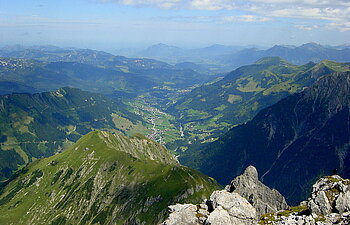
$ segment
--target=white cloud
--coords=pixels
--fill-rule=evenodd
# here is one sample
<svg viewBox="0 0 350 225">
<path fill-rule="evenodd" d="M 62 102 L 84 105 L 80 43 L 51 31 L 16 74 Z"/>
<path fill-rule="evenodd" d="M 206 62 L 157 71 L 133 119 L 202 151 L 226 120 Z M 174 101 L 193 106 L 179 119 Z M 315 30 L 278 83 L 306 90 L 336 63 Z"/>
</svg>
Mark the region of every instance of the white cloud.
<svg viewBox="0 0 350 225">
<path fill-rule="evenodd" d="M 164 9 L 168 9 L 177 8 L 181 5 L 183 0 L 100 0 L 100 2 L 113 2 L 119 4 L 131 6 L 143 7 L 141 6 L 148 7 L 152 7 Z"/>
<path fill-rule="evenodd" d="M 317 29 L 329 29 L 343 31 L 349 31 L 347 24 L 350 22 L 350 1 L 348 0 L 276 0 L 251 0 L 249 1 L 257 3 L 249 6 L 251 7 L 244 9 L 258 15 L 279 18 L 291 18 L 300 19 L 305 21 L 314 22 L 314 24 L 309 26 L 299 26 L 295 28 L 306 30 Z M 319 25 L 325 22 L 330 23 L 324 26 Z"/>
<path fill-rule="evenodd" d="M 235 8 L 235 4 L 233 0 L 192 0 L 191 2 L 191 6 L 196 9 L 203 10 L 221 10 L 223 9 L 228 10 L 232 10 Z"/>
<path fill-rule="evenodd" d="M 272 20 L 271 18 L 267 17 L 258 16 L 254 15 L 242 15 L 240 16 L 227 16 L 223 18 L 223 21 L 226 22 L 264 22 Z"/>
<path fill-rule="evenodd" d="M 345 32 L 350 31 L 350 23 L 349 21 L 347 22 L 340 22 L 342 23 L 335 22 L 327 24 L 325 28 L 328 29 L 333 30 L 337 30 L 341 32 Z"/>
<path fill-rule="evenodd" d="M 287 5 L 302 6 L 321 7 L 327 7 L 346 6 L 350 6 L 350 2 L 347 0 L 249 0 L 249 2 L 261 3 L 264 4 Z"/>
<path fill-rule="evenodd" d="M 233 22 L 237 21 L 242 22 L 265 22 L 274 18 L 293 18 L 313 22 L 315 23 L 307 27 L 296 27 L 299 29 L 316 29 L 314 25 L 320 24 L 320 21 L 325 21 L 330 23 L 323 28 L 345 31 L 348 31 L 348 24 L 350 21 L 350 0 L 96 0 L 94 1 L 107 2 L 114 2 L 118 4 L 140 7 L 154 7 L 162 9 L 181 9 L 218 11 L 222 10 L 236 12 L 249 14 L 242 16 L 232 16 L 225 12 L 225 15 L 218 15 L 216 21 Z M 224 16 L 224 19 L 219 19 L 223 16 Z"/>
<path fill-rule="evenodd" d="M 296 25 L 293 27 L 297 27 L 295 28 L 302 30 L 306 30 L 308 31 L 320 28 L 318 25 L 310 25 L 312 26 L 308 25 Z"/>
</svg>

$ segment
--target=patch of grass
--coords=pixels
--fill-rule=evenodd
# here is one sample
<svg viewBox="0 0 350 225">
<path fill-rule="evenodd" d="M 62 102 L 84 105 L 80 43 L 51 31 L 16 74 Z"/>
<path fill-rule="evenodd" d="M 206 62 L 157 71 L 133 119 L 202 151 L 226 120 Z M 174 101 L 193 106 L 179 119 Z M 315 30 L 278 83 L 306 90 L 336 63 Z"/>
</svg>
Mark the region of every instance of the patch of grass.
<svg viewBox="0 0 350 225">
<path fill-rule="evenodd" d="M 241 100 L 242 100 L 242 97 L 238 95 L 236 95 L 230 94 L 228 97 L 227 101 L 232 104 Z"/>
<path fill-rule="evenodd" d="M 259 225 L 263 225 L 270 224 L 274 221 L 276 221 L 276 218 L 274 213 L 269 213 L 261 215 L 260 219 L 258 223 Z"/>
<path fill-rule="evenodd" d="M 221 104 L 223 105 L 220 105 L 219 107 L 213 108 L 218 111 L 222 111 L 226 109 L 227 107 L 228 106 Z M 231 103 L 229 100 L 228 101 Z M 230 100 L 230 97 L 229 98 Z"/>
</svg>

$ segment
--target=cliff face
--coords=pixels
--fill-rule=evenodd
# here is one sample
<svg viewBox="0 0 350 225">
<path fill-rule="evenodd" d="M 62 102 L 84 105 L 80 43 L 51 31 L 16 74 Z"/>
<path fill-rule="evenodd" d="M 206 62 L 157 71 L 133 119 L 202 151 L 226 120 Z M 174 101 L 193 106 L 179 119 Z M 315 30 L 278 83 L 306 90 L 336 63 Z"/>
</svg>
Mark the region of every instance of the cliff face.
<svg viewBox="0 0 350 225">
<path fill-rule="evenodd" d="M 260 178 L 268 185 L 280 191 L 287 199 L 289 203 L 296 204 L 307 196 L 308 192 L 312 185 L 319 177 L 331 174 L 335 168 L 344 177 L 350 177 L 350 151 L 350 72 L 329 74 L 319 79 L 314 85 L 300 93 L 287 97 L 276 104 L 261 111 L 254 119 L 247 123 L 232 129 L 218 140 L 208 145 L 200 151 L 188 156 L 197 159 L 197 169 L 215 178 L 221 183 L 229 182 L 228 177 L 234 177 L 240 174 L 248 165 L 255 165 L 260 172 Z"/>
<path fill-rule="evenodd" d="M 176 159 L 165 149 L 155 142 L 140 136 L 131 138 L 102 131 L 93 131 L 83 137 L 69 149 L 51 157 L 38 160 L 28 165 L 3 187 L 0 188 L 0 224 L 134 224 L 156 224 L 163 220 L 166 215 L 166 206 L 178 202 L 190 201 L 199 202 L 208 197 L 218 186 L 215 181 L 191 169 L 179 165 Z"/>
<path fill-rule="evenodd" d="M 183 205 L 179 204 L 169 207 L 171 213 L 169 217 L 162 225 L 258 225 L 263 225 L 267 224 L 278 225 L 330 225 L 335 224 L 346 225 L 350 224 L 350 179 L 344 179 L 337 175 L 329 176 L 319 179 L 313 186 L 312 194 L 307 200 L 302 202 L 299 206 L 290 207 L 285 204 L 284 199 L 277 191 L 271 190 L 256 179 L 257 175 L 256 169 L 251 166 L 246 169 L 244 174 L 234 179 L 226 189 L 221 191 L 214 191 L 207 201 L 199 205 L 187 204 Z M 237 187 L 245 187 L 246 191 L 238 189 L 244 195 L 251 192 L 254 198 L 248 199 L 235 192 L 229 192 L 228 189 L 233 189 L 233 184 Z M 267 213 L 260 215 L 265 209 Z M 270 211 L 275 207 L 274 211 Z M 260 206 L 265 205 L 265 208 Z"/>
</svg>

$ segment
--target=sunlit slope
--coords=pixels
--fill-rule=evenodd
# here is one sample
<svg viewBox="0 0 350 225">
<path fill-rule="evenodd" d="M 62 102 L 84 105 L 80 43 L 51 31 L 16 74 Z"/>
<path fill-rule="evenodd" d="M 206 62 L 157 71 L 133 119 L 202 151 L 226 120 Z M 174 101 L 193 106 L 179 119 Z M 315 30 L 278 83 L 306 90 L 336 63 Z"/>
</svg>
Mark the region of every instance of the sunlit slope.
<svg viewBox="0 0 350 225">
<path fill-rule="evenodd" d="M 168 151 L 158 144 L 141 136 L 131 138 L 102 131 L 95 131 L 86 135 L 67 151 L 48 158 L 41 159 L 24 168 L 15 179 L 5 186 L 0 197 L 0 224 L 7 224 L 112 224 L 156 224 L 162 220 L 166 214 L 168 205 L 176 202 L 193 201 L 198 202 L 206 197 L 218 187 L 215 181 L 191 169 L 179 165 L 177 161 Z"/>
</svg>

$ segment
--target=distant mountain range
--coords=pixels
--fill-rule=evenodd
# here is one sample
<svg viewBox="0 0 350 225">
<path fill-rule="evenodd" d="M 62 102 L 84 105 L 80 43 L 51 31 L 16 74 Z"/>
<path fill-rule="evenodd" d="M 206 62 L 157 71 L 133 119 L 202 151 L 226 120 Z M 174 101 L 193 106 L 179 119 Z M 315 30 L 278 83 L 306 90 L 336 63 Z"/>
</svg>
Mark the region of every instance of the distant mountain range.
<svg viewBox="0 0 350 225">
<path fill-rule="evenodd" d="M 249 165 L 255 165 L 261 172 L 261 178 L 265 183 L 281 192 L 291 204 L 295 204 L 307 196 L 314 181 L 325 175 L 330 175 L 334 171 L 345 177 L 350 177 L 350 124 L 350 72 L 335 72 L 319 78 L 315 84 L 301 92 L 287 97 L 275 104 L 262 110 L 250 121 L 245 124 L 235 127 L 215 141 L 194 151 L 186 152 L 187 156 L 180 158 L 185 165 L 189 165 L 213 177 L 223 184 L 227 183 L 231 177 L 237 176 Z"/>
<path fill-rule="evenodd" d="M 218 44 L 207 47 L 194 49 L 185 49 L 174 46 L 171 46 L 160 43 L 160 44 L 153 45 L 135 55 L 139 56 L 157 59 L 168 62 L 177 63 L 189 61 L 196 62 L 201 63 L 199 62 L 205 63 L 205 61 L 211 62 L 209 60 L 214 58 L 217 56 L 229 54 L 236 52 L 243 49 L 243 47 L 233 46 L 218 45 Z"/>
<path fill-rule="evenodd" d="M 311 61 L 317 63 L 323 60 L 330 60 L 340 62 L 350 62 L 350 49 L 348 45 L 334 46 L 325 46 L 314 43 L 308 43 L 300 46 L 284 45 L 277 45 L 267 49 L 234 46 L 214 45 L 208 47 L 195 49 L 185 49 L 174 46 L 159 44 L 153 45 L 142 51 L 130 53 L 133 57 L 145 57 L 152 58 L 175 64 L 177 63 L 188 62 L 199 64 L 207 68 L 211 68 L 217 71 L 229 71 L 238 67 L 251 64 L 264 57 L 280 57 L 296 65 L 302 65 Z M 127 52 L 122 53 L 127 54 Z"/>
<path fill-rule="evenodd" d="M 317 63 L 323 60 L 330 60 L 340 62 L 350 62 L 350 49 L 345 47 L 330 47 L 324 46 L 314 43 L 309 43 L 299 46 L 285 46 L 277 45 L 269 49 L 265 50 L 251 49 L 247 49 L 225 56 L 221 57 L 220 61 L 233 67 L 238 67 L 244 65 L 250 64 L 264 57 L 278 56 L 292 63 L 299 65 L 305 64 L 311 61 Z"/>
<path fill-rule="evenodd" d="M 40 159 L 30 164 L 19 171 L 7 182 L 0 187 L 0 224 L 7 224 L 157 224 L 166 218 L 168 205 L 180 202 L 192 201 L 198 203 L 209 197 L 210 193 L 219 188 L 218 184 L 212 179 L 184 166 L 179 165 L 176 159 L 165 149 L 157 143 L 141 136 L 131 138 L 102 131 L 94 131 L 82 137 L 75 145 L 66 151 L 48 158 Z"/>
<path fill-rule="evenodd" d="M 174 66 L 166 63 L 151 59 L 141 58 L 128 58 L 121 56 L 115 56 L 105 52 L 86 49 L 79 49 L 71 48 L 67 49 L 51 46 L 36 46 L 32 47 L 14 46 L 8 46 L 0 49 L 0 93 L 6 93 L 10 84 L 20 87 L 20 91 L 46 91 L 56 89 L 65 86 L 70 86 L 80 88 L 85 90 L 109 94 L 114 92 L 134 94 L 138 94 L 143 91 L 148 91 L 155 88 L 162 89 L 164 86 L 172 88 L 184 88 L 200 84 L 220 76 L 220 74 L 215 74 L 204 68 L 199 66 L 193 65 L 185 67 L 180 65 Z"/>
</svg>

